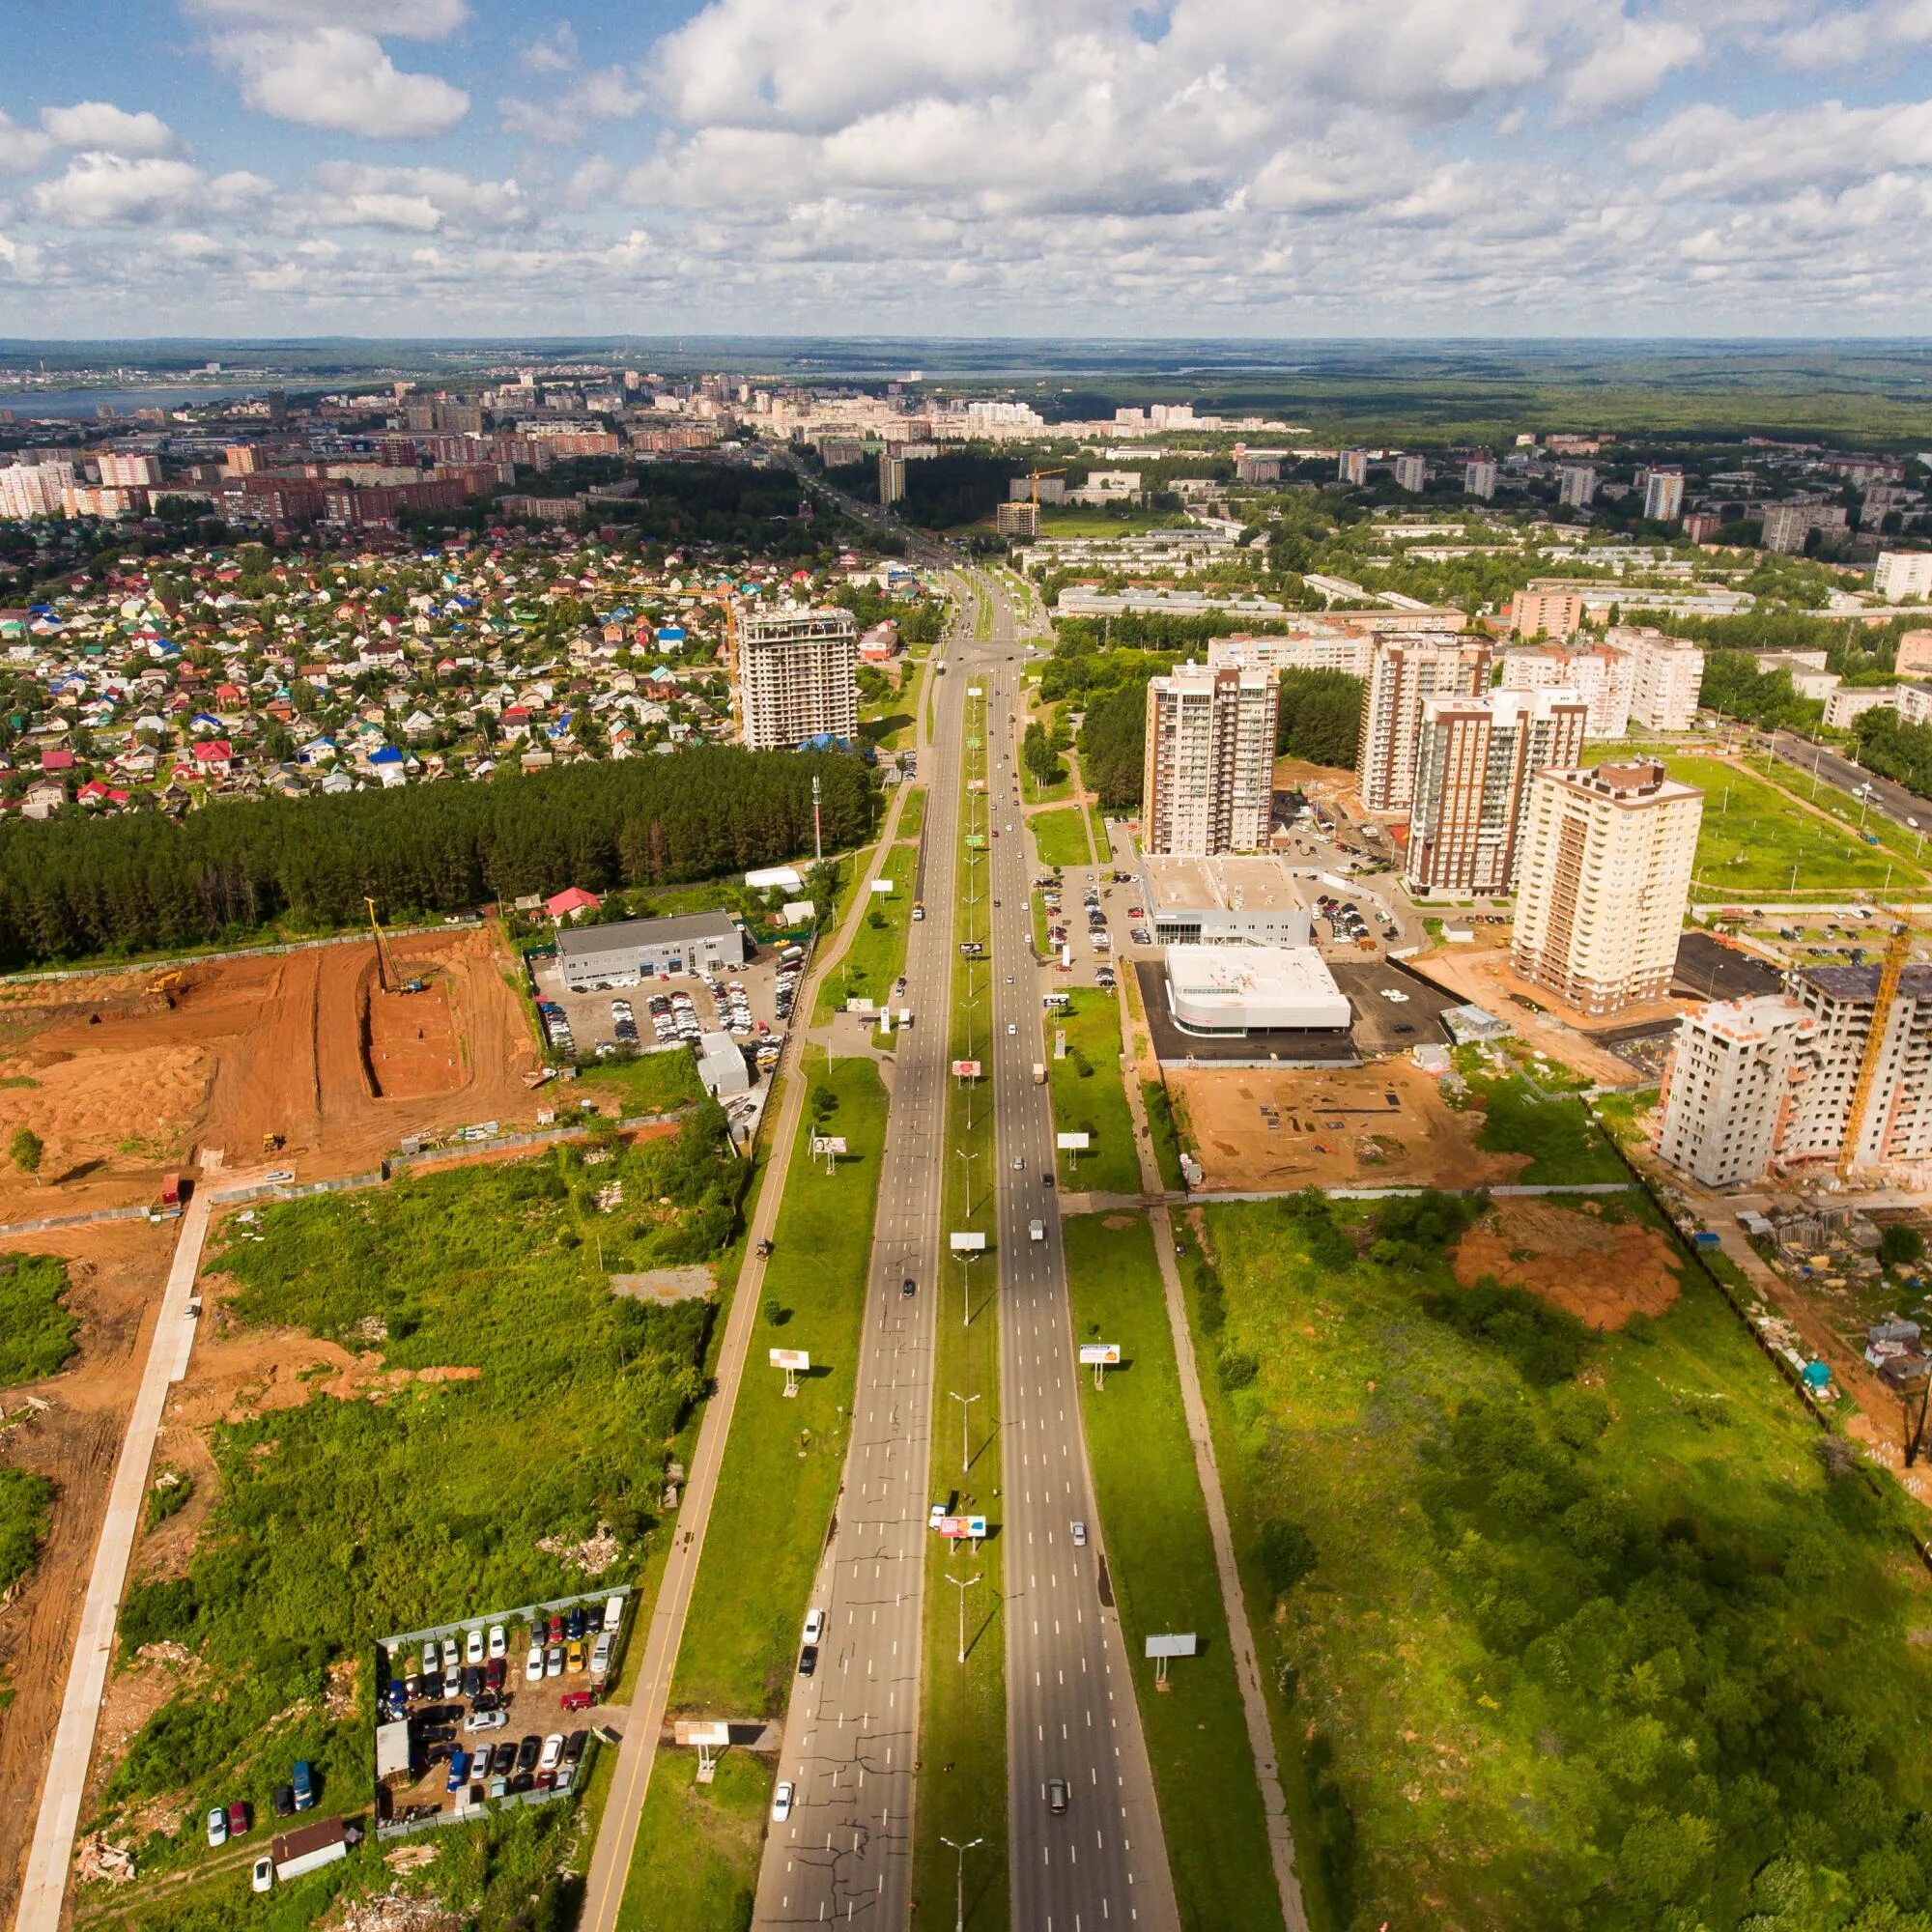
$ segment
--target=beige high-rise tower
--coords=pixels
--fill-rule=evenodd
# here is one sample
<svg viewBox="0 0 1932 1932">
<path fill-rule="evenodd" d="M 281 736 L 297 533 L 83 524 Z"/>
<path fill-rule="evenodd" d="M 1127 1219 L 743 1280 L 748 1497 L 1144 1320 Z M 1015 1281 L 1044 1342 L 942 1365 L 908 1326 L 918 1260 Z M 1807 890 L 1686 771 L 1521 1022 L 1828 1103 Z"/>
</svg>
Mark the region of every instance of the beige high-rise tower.
<svg viewBox="0 0 1932 1932">
<path fill-rule="evenodd" d="M 1666 993 L 1670 985 L 1691 880 L 1704 794 L 1666 778 L 1660 762 L 1635 761 L 1541 772 L 1533 781 L 1522 838 L 1513 952 L 1516 969 L 1588 1015 L 1604 1015 Z"/>
<path fill-rule="evenodd" d="M 1276 733 L 1277 684 L 1271 669 L 1201 667 L 1189 664 L 1148 683 L 1143 799 L 1143 848 L 1148 854 L 1196 856 L 1257 850 L 1265 843 L 1269 831 Z"/>
<path fill-rule="evenodd" d="M 1413 800 L 1416 750 L 1424 705 L 1431 700 L 1482 696 L 1488 686 L 1492 660 L 1489 644 L 1430 637 L 1394 635 L 1377 639 L 1366 680 L 1358 748 L 1358 771 L 1364 807 L 1373 811 L 1405 811 Z"/>
<path fill-rule="evenodd" d="M 796 749 L 804 740 L 823 736 L 849 741 L 858 738 L 856 627 L 851 612 L 841 609 L 781 609 L 754 612 L 741 608 L 735 623 L 740 740 L 751 749 Z"/>
</svg>

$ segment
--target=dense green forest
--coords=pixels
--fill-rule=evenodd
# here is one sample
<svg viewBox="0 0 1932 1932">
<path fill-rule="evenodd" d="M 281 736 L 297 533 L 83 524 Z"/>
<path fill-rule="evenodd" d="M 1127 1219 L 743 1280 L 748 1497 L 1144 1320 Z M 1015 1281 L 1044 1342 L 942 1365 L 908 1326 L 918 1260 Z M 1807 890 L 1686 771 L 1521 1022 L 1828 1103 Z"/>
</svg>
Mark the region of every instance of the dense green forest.
<svg viewBox="0 0 1932 1932">
<path fill-rule="evenodd" d="M 963 450 L 905 463 L 905 496 L 900 508 L 907 521 L 927 528 L 950 529 L 990 519 L 999 503 L 1008 500 L 1009 479 L 1025 471 L 1020 460 Z M 852 497 L 876 502 L 878 492 L 877 463 L 875 458 L 857 465 L 845 465 L 826 469 L 827 480 Z"/>
<path fill-rule="evenodd" d="M 1356 758 L 1363 693 L 1362 679 L 1341 670 L 1286 669 L 1280 672 L 1276 752 L 1331 767 L 1352 766 Z"/>
<path fill-rule="evenodd" d="M 0 970 L 114 951 L 132 952 L 200 944 L 283 915 L 322 927 L 361 918 L 366 894 L 384 915 L 457 909 L 575 884 L 589 890 L 701 879 L 790 859 L 812 844 L 812 777 L 823 781 L 824 839 L 830 849 L 861 842 L 871 827 L 876 798 L 867 769 L 851 757 L 705 748 L 662 758 L 584 763 L 551 772 L 295 801 L 269 800 L 210 806 L 177 822 L 154 813 L 104 820 L 66 818 L 0 825 Z"/>
<path fill-rule="evenodd" d="M 1088 704 L 1080 734 L 1080 751 L 1083 776 L 1106 810 L 1119 811 L 1137 807 L 1142 803 L 1146 735 L 1146 682 L 1138 681 L 1113 691 Z"/>
</svg>

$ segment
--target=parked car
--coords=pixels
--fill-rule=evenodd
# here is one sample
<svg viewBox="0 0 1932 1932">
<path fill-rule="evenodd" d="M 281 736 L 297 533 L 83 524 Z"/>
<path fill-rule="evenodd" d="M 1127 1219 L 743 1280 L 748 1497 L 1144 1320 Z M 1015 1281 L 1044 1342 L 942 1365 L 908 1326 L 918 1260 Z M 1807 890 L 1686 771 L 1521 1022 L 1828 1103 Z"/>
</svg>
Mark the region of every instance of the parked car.
<svg viewBox="0 0 1932 1932">
<path fill-rule="evenodd" d="M 210 1848 L 217 1848 L 226 1843 L 228 1836 L 226 1811 L 219 1805 L 212 1808 L 207 1815 L 206 1826 L 207 1842 Z"/>
<path fill-rule="evenodd" d="M 519 1773 L 527 1773 L 535 1769 L 542 1749 L 543 1740 L 538 1734 L 526 1734 L 519 1743 L 516 1759 L 516 1768 Z"/>
<path fill-rule="evenodd" d="M 485 1656 L 485 1635 L 481 1627 L 473 1627 L 465 1634 L 465 1662 L 470 1664 L 481 1664 Z"/>
<path fill-rule="evenodd" d="M 491 1626 L 488 1634 L 488 1656 L 491 1661 L 497 1661 L 504 1659 L 507 1651 L 507 1639 L 504 1627 L 499 1624 Z"/>
<path fill-rule="evenodd" d="M 526 1682 L 534 1683 L 542 1680 L 546 1673 L 544 1646 L 541 1641 L 533 1641 L 529 1647 L 526 1662 Z"/>
<path fill-rule="evenodd" d="M 561 1642 L 554 1642 L 548 1649 L 546 1659 L 546 1677 L 555 1677 L 561 1675 L 564 1669 L 564 1651 Z"/>
<path fill-rule="evenodd" d="M 445 1781 L 445 1792 L 452 1794 L 460 1790 L 467 1781 L 469 1764 L 469 1755 L 460 1747 L 452 1750 L 449 1761 L 449 1767 Z"/>
<path fill-rule="evenodd" d="M 544 1741 L 538 1764 L 539 1770 L 554 1772 L 562 1760 L 566 1737 L 561 1733 L 552 1733 Z"/>
<path fill-rule="evenodd" d="M 473 1710 L 464 1721 L 465 1732 L 473 1733 L 503 1728 L 507 1723 L 507 1714 L 499 1709 Z"/>
<path fill-rule="evenodd" d="M 295 1810 L 299 1812 L 314 1807 L 316 1797 L 312 1766 L 308 1760 L 298 1760 L 293 1766 L 292 1782 Z"/>
<path fill-rule="evenodd" d="M 809 1610 L 803 1629 L 803 1642 L 807 1644 L 817 1644 L 823 1637 L 826 1614 L 823 1608 L 815 1606 Z"/>
<path fill-rule="evenodd" d="M 574 1605 L 569 1610 L 566 1620 L 566 1638 L 573 1641 L 583 1635 L 585 1613 L 581 1605 Z"/>
<path fill-rule="evenodd" d="M 256 1892 L 266 1892 L 271 1889 L 274 1879 L 274 1866 L 272 1858 L 265 1854 L 255 1860 L 251 1868 L 251 1889 Z"/>
<path fill-rule="evenodd" d="M 564 1747 L 564 1757 L 566 1764 L 574 1766 L 580 1762 L 586 1748 L 589 1735 L 587 1730 L 580 1729 L 569 1734 Z"/>
<path fill-rule="evenodd" d="M 585 1647 L 580 1639 L 569 1643 L 566 1650 L 566 1669 L 573 1674 L 582 1673 L 586 1665 Z"/>
<path fill-rule="evenodd" d="M 293 1814 L 296 1808 L 296 1802 L 293 1787 L 287 1784 L 279 1784 L 274 1787 L 271 1794 L 271 1806 L 276 1817 L 287 1817 Z"/>
<path fill-rule="evenodd" d="M 252 1816 L 250 1808 L 245 1801 L 238 1800 L 230 1803 L 227 1808 L 227 1827 L 230 1839 L 245 1835 L 251 1828 Z"/>
<path fill-rule="evenodd" d="M 586 1690 L 565 1691 L 559 1698 L 559 1708 L 569 1713 L 590 1709 L 594 1701 L 593 1693 Z"/>
</svg>

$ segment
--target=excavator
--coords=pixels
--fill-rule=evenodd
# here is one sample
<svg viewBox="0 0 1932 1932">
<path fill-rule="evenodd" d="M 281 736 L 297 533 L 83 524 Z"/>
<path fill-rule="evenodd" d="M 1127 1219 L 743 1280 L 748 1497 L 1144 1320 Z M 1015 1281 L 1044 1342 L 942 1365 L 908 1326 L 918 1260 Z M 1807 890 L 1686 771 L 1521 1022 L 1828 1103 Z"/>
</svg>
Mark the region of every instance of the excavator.
<svg viewBox="0 0 1932 1932">
<path fill-rule="evenodd" d="M 364 895 L 377 951 L 380 991 L 406 994 L 419 993 L 426 990 L 427 982 L 419 977 L 404 980 L 398 973 L 387 942 L 379 922 L 373 897 Z"/>
</svg>

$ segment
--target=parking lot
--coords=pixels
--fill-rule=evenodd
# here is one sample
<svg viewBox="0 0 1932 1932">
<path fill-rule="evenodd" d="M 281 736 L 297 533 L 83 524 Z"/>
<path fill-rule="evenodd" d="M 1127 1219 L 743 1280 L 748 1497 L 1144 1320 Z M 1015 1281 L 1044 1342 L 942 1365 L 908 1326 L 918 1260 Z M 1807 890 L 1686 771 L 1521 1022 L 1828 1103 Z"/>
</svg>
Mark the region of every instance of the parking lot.
<svg viewBox="0 0 1932 1932">
<path fill-rule="evenodd" d="M 616 1679 L 628 1632 L 629 1591 L 623 1590 L 513 1611 L 386 1641 L 377 1647 L 379 1704 L 376 1767 L 380 1825 L 398 1831 L 475 1815 L 493 1803 L 534 1802 L 568 1793 L 585 1774 L 606 1688 Z"/>
<path fill-rule="evenodd" d="M 747 1047 L 777 1046 L 789 1022 L 791 977 L 783 958 L 789 949 L 766 947 L 757 959 L 715 980 L 689 974 L 657 978 L 595 992 L 572 992 L 565 988 L 554 958 L 536 961 L 535 980 L 540 1012 L 554 1046 L 579 1061 L 695 1041 L 699 1032 L 725 1031 Z"/>
</svg>

